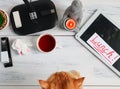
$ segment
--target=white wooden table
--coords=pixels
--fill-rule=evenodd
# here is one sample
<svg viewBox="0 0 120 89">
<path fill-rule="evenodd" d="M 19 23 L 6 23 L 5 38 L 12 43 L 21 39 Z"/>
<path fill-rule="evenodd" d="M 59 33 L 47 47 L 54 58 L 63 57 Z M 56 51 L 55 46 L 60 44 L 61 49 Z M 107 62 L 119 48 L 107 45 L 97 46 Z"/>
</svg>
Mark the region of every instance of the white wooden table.
<svg viewBox="0 0 120 89">
<path fill-rule="evenodd" d="M 46 33 L 50 33 L 54 35 L 57 41 L 58 46 L 53 52 L 46 54 L 38 52 L 32 54 L 19 56 L 15 51 L 11 50 L 12 54 L 13 62 L 14 66 L 10 68 L 5 68 L 4 69 L 3 64 L 0 63 L 0 89 L 28 89 L 40 89 L 38 82 L 39 79 L 47 79 L 50 74 L 57 71 L 69 71 L 74 69 L 80 71 L 81 75 L 86 77 L 84 83 L 84 89 L 120 89 L 120 78 L 115 74 L 107 67 L 94 56 L 84 47 L 77 41 L 76 41 L 74 37 L 75 33 L 66 31 L 58 28 L 58 25 L 54 28 L 43 32 L 39 32 L 32 35 L 38 35 L 45 32 Z M 106 13 L 115 21 L 120 25 L 120 0 L 81 0 L 83 4 L 83 12 L 84 16 L 81 25 L 85 23 L 85 22 L 92 14 L 96 9 L 100 9 L 104 11 Z M 63 14 L 65 10 L 70 4 L 73 0 L 51 0 L 55 3 L 58 15 L 59 20 L 61 19 Z M 27 39 L 31 39 L 31 37 L 35 38 L 35 36 L 29 36 L 31 35 L 23 36 L 19 36 L 14 33 L 12 29 L 10 24 L 8 28 L 4 31 L 0 31 L 0 36 L 8 36 L 10 40 L 11 44 L 16 38 Z M 22 0 L 0 0 L 0 8 L 1 8 L 7 11 L 7 13 L 10 13 L 10 11 L 15 5 L 23 3 Z"/>
</svg>

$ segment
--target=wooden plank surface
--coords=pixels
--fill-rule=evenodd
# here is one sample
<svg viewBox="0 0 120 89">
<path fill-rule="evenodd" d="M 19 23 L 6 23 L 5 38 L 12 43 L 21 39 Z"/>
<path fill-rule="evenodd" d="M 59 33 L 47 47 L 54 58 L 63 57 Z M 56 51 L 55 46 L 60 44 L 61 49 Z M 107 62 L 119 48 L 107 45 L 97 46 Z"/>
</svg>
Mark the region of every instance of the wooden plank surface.
<svg viewBox="0 0 120 89">
<path fill-rule="evenodd" d="M 9 89 L 7 88 L 12 89 L 17 89 L 15 88 L 20 89 L 41 89 L 41 87 L 39 86 L 0 86 L 0 89 Z M 84 86 L 83 89 L 120 89 L 120 87 L 110 86 L 112 87 L 106 86 L 105 87 L 99 86 L 94 86 L 96 87 L 92 86 Z"/>
<path fill-rule="evenodd" d="M 41 79 L 47 79 L 50 75 L 51 74 L 57 71 L 64 71 L 77 70 L 80 72 L 81 76 L 85 76 L 86 78 L 84 84 L 85 85 L 120 85 L 120 79 L 109 69 L 92 54 L 78 42 L 77 42 L 73 36 L 62 36 L 64 37 L 59 36 L 55 36 L 55 37 L 57 41 L 57 45 L 56 49 L 52 52 L 47 54 L 38 52 L 35 50 L 34 49 L 32 54 L 24 55 L 21 56 L 17 54 L 13 49 L 12 51 L 12 55 L 14 66 L 10 68 L 4 68 L 2 64 L 0 66 L 0 85 L 38 85 L 38 80 Z M 36 39 L 36 36 L 28 36 L 24 37 L 20 37 L 21 39 L 33 40 Z M 11 43 L 12 43 L 14 39 L 19 38 L 19 37 L 20 36 L 10 36 L 9 38 Z"/>
<path fill-rule="evenodd" d="M 54 34 L 57 40 L 58 47 L 51 53 L 47 54 L 44 54 L 34 51 L 34 54 L 29 55 L 19 56 L 16 52 L 12 50 L 13 59 L 14 65 L 12 68 L 6 68 L 6 70 L 0 62 L 0 89 L 22 89 L 40 89 L 38 82 L 39 79 L 47 79 L 49 75 L 53 73 L 54 72 L 63 70 L 65 71 L 69 71 L 73 69 L 74 69 L 78 70 L 81 74 L 81 75 L 86 77 L 84 84 L 84 89 L 120 89 L 120 79 L 107 67 L 94 56 L 85 48 L 78 42 L 77 42 L 72 35 L 76 34 L 73 32 L 69 32 L 59 28 L 58 25 L 54 28 L 43 32 L 39 32 L 32 35 L 38 35 L 45 32 L 46 33 L 50 33 Z M 116 23 L 120 25 L 120 0 L 81 0 L 83 4 L 83 17 L 81 25 L 82 26 L 94 12 L 97 8 L 101 10 L 113 19 Z M 51 0 L 55 3 L 59 21 L 60 21 L 64 12 L 67 7 L 71 4 L 72 0 Z M 20 4 L 24 4 L 22 0 L 0 0 L 0 8 L 6 10 L 9 15 L 11 9 L 16 5 Z M 0 36 L 9 36 L 11 43 L 16 38 L 21 38 L 15 34 L 12 29 L 11 24 L 9 24 L 9 26 L 6 30 L 2 31 L 0 31 Z M 29 40 L 29 36 L 21 37 L 22 39 L 24 38 L 28 38 Z"/>
<path fill-rule="evenodd" d="M 109 16 L 120 25 L 120 1 L 118 0 L 81 0 L 83 4 L 83 17 L 80 28 L 83 25 L 94 12 L 96 9 L 100 9 L 101 10 Z M 55 3 L 57 12 L 58 14 L 58 24 L 61 19 L 63 15 L 63 14 L 67 7 L 71 4 L 72 0 L 65 0 L 64 2 L 60 0 L 51 0 Z M 11 0 L 13 1 L 9 0 L 1 0 L 0 3 L 0 8 L 5 10 L 8 14 L 10 14 L 10 10 L 15 6 L 19 4 L 23 4 L 23 1 L 21 0 Z M 76 34 L 73 32 L 69 32 L 59 28 L 59 24 L 57 25 L 53 28 L 46 31 L 44 31 L 32 34 L 33 35 L 38 35 L 44 32 L 51 33 L 57 35 L 72 35 Z M 10 23 L 9 26 L 6 30 L 0 32 L 0 35 L 16 35 L 13 31 Z"/>
</svg>

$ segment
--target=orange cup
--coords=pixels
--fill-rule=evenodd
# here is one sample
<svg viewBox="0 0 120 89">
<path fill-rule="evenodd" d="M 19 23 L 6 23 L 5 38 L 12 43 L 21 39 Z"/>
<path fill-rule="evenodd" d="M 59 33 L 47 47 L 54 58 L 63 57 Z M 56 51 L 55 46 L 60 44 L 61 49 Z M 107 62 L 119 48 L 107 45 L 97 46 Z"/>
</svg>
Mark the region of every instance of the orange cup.
<svg viewBox="0 0 120 89">
<path fill-rule="evenodd" d="M 73 30 L 76 28 L 76 21 L 73 19 L 66 19 L 65 24 L 65 26 L 67 29 L 72 31 Z"/>
</svg>

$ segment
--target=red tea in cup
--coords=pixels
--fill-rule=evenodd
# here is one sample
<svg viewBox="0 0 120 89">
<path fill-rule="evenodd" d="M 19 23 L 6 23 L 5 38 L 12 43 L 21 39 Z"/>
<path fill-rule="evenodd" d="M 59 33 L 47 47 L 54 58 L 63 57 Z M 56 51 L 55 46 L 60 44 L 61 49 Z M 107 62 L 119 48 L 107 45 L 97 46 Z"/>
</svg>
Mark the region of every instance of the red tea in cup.
<svg viewBox="0 0 120 89">
<path fill-rule="evenodd" d="M 37 40 L 37 47 L 39 51 L 46 52 L 50 52 L 54 49 L 56 45 L 56 41 L 54 37 L 50 34 L 44 34 L 40 36 Z"/>
</svg>

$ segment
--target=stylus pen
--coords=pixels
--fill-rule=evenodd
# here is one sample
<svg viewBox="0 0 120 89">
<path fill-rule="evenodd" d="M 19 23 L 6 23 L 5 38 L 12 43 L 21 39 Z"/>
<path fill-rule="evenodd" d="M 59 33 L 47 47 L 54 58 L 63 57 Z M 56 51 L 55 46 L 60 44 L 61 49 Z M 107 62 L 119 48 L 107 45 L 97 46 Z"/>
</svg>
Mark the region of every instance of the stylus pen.
<svg viewBox="0 0 120 89">
<path fill-rule="evenodd" d="M 37 23 L 36 19 L 38 18 L 37 15 L 36 11 L 34 9 L 30 4 L 28 1 L 29 0 L 23 0 L 26 5 L 30 11 L 29 15 L 31 20 L 36 23 Z"/>
</svg>

